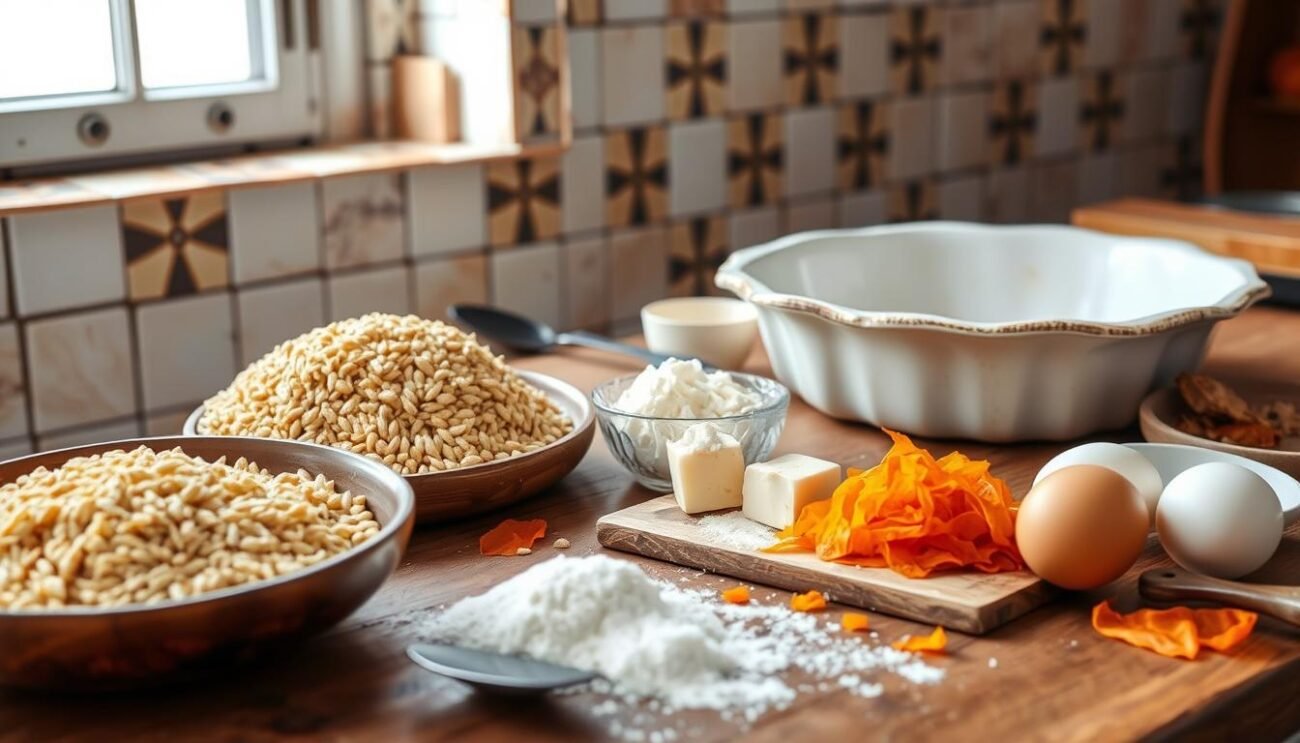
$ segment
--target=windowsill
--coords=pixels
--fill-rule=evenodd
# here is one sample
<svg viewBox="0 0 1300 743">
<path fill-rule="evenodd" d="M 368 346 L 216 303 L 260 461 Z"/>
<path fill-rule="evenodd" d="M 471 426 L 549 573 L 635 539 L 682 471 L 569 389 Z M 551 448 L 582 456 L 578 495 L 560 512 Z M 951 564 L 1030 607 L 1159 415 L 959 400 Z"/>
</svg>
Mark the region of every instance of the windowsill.
<svg viewBox="0 0 1300 743">
<path fill-rule="evenodd" d="M 323 146 L 177 164 L 126 169 L 98 173 L 0 182 L 0 217 L 19 213 L 96 205 L 143 197 L 170 197 L 206 191 L 307 181 L 327 177 L 380 172 L 430 166 L 475 163 L 559 153 L 564 148 L 560 141 L 532 144 L 477 145 L 464 143 L 436 144 L 412 141 L 382 141 Z"/>
</svg>

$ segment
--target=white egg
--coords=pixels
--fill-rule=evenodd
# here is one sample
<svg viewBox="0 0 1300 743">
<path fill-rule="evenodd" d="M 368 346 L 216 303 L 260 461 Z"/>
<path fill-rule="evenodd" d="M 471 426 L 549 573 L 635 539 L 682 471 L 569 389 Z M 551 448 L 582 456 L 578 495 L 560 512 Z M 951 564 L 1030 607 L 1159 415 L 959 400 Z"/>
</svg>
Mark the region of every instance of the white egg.
<svg viewBox="0 0 1300 743">
<path fill-rule="evenodd" d="M 1274 490 L 1257 474 L 1241 466 L 1225 462 L 1211 462 L 1189 468 L 1172 479 L 1161 496 L 1156 517 L 1157 533 L 1162 544 L 1172 559 L 1186 569 L 1225 579 L 1235 579 L 1252 572 L 1268 561 L 1279 545 L 1284 523 L 1281 505 Z"/>
<path fill-rule="evenodd" d="M 1105 442 L 1095 442 L 1081 445 L 1062 452 L 1048 462 L 1039 472 L 1034 481 L 1034 485 L 1056 471 L 1074 465 L 1097 465 L 1113 470 L 1131 482 L 1142 497 L 1148 508 L 1149 517 L 1154 518 L 1164 484 L 1159 472 L 1152 463 L 1136 451 L 1123 445 Z"/>
</svg>

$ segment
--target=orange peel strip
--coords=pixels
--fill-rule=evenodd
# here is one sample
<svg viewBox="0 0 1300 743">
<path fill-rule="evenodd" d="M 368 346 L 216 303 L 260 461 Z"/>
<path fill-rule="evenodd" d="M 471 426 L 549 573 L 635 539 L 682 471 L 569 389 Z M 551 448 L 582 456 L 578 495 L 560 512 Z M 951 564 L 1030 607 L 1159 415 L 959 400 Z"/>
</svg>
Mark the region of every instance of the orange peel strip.
<svg viewBox="0 0 1300 743">
<path fill-rule="evenodd" d="M 946 652 L 947 636 L 944 628 L 938 625 L 929 636 L 918 636 L 908 635 L 891 645 L 896 649 L 911 652 L 942 653 Z"/>
<path fill-rule="evenodd" d="M 823 611 L 827 606 L 827 602 L 824 596 L 815 589 L 806 593 L 796 594 L 791 598 L 790 606 L 794 611 L 805 613 Z"/>
<path fill-rule="evenodd" d="M 750 598 L 750 590 L 748 586 L 743 585 L 739 585 L 721 592 L 721 597 L 724 602 L 731 604 L 741 605 L 749 603 Z"/>
<path fill-rule="evenodd" d="M 865 614 L 852 612 L 846 612 L 841 619 L 841 627 L 846 632 L 862 632 L 868 630 L 870 623 L 869 616 Z"/>
<path fill-rule="evenodd" d="M 518 555 L 521 548 L 531 550 L 536 541 L 546 536 L 547 522 L 541 518 L 525 521 L 506 519 L 489 531 L 481 536 L 479 542 L 481 555 L 513 556 Z"/>
<path fill-rule="evenodd" d="M 1128 614 L 1118 614 L 1107 601 L 1102 601 L 1092 609 L 1092 625 L 1099 634 L 1172 658 L 1195 659 L 1201 650 L 1207 648 L 1221 652 L 1227 652 L 1246 640 L 1252 632 L 1258 618 L 1256 613 L 1237 609 L 1191 609 L 1183 606 L 1160 610 L 1144 608 Z"/>
</svg>

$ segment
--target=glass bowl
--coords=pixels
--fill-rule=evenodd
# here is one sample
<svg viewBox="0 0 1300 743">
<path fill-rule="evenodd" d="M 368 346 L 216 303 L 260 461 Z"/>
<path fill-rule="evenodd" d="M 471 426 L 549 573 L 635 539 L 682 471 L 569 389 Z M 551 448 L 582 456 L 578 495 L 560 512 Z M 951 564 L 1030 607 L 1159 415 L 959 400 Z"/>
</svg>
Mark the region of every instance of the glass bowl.
<svg viewBox="0 0 1300 743">
<path fill-rule="evenodd" d="M 667 418 L 634 414 L 618 409 L 614 404 L 637 376 L 629 375 L 608 381 L 595 388 L 592 393 L 598 424 L 608 447 L 618 461 L 645 487 L 660 492 L 670 492 L 672 488 L 666 449 L 667 443 L 681 437 L 690 426 L 705 422 L 713 423 L 719 430 L 736 438 L 741 445 L 746 465 L 765 460 L 773 450 L 784 427 L 789 401 L 789 390 L 779 382 L 761 376 L 731 372 L 732 379 L 761 398 L 758 407 L 744 414 L 717 418 Z"/>
</svg>

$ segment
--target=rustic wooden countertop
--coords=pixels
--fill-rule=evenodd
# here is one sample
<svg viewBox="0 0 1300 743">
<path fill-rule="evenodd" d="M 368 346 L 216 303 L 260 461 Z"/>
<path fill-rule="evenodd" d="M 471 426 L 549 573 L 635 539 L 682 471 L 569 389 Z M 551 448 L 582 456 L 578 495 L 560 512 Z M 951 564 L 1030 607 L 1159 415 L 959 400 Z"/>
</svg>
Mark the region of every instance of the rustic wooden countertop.
<svg viewBox="0 0 1300 743">
<path fill-rule="evenodd" d="M 549 546 L 526 558 L 484 558 L 477 553 L 477 537 L 505 516 L 548 519 L 552 534 L 572 540 L 571 556 L 599 552 L 593 529 L 598 516 L 650 498 L 612 459 L 599 440 L 578 469 L 551 492 L 498 513 L 441 527 L 417 529 L 400 571 L 360 612 L 332 631 L 274 658 L 192 686 L 110 697 L 62 697 L 0 692 L 0 736 L 5 740 L 346 740 L 567 741 L 609 738 L 612 720 L 644 731 L 675 727 L 680 740 L 730 740 L 746 730 L 711 713 L 689 713 L 657 722 L 596 715 L 591 695 L 560 696 L 538 700 L 491 699 L 419 669 L 405 658 L 404 647 L 421 637 L 420 623 L 434 607 L 484 590 L 550 555 Z M 802 695 L 792 708 L 767 715 L 746 731 L 758 741 L 894 739 L 919 740 L 1094 740 L 1151 737 L 1268 739 L 1300 731 L 1300 631 L 1264 619 L 1248 643 L 1230 656 L 1209 652 L 1196 662 L 1171 660 L 1097 636 L 1090 628 L 1088 610 L 1103 595 L 1133 602 L 1137 573 L 1164 560 L 1153 543 L 1140 563 L 1118 584 L 1095 594 L 1067 596 L 980 639 L 952 633 L 948 656 L 932 661 L 949 671 L 938 686 L 912 686 L 887 675 L 884 696 L 867 700 L 839 690 Z M 1213 372 L 1296 382 L 1300 377 L 1300 313 L 1261 307 L 1222 325 L 1213 342 L 1208 367 Z M 800 451 L 854 465 L 873 465 L 886 449 L 885 438 L 873 428 L 832 421 L 795 401 L 778 452 Z M 522 360 L 519 365 L 566 379 L 584 389 L 636 368 L 615 358 L 582 351 Z M 1064 446 L 1058 444 L 996 447 L 962 443 L 969 455 L 986 456 L 1017 493 L 1023 492 L 1039 466 Z M 1266 574 L 1270 581 L 1300 584 L 1300 531 L 1292 528 Z M 731 585 L 730 581 L 620 554 L 644 564 L 650 572 L 700 587 Z M 929 628 L 884 616 L 872 616 L 882 640 Z M 786 601 L 785 592 L 757 590 L 758 602 Z M 954 448 L 950 442 L 927 442 L 939 453 Z M 1112 435 L 1115 440 L 1136 440 L 1135 430 Z"/>
</svg>

